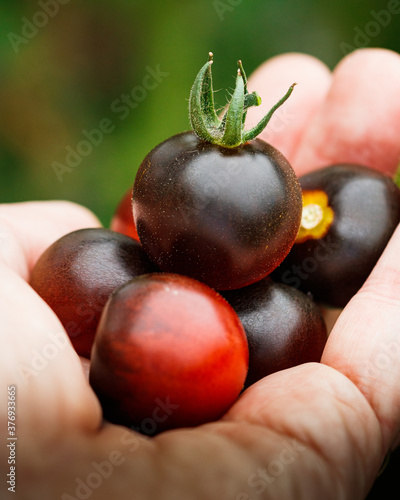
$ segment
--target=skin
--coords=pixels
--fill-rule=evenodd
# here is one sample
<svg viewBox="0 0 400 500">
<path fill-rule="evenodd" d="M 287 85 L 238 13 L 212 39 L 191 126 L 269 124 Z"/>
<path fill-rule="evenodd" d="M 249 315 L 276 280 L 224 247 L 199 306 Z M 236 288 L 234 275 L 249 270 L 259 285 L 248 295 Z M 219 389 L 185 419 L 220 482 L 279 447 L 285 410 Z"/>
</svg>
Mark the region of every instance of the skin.
<svg viewBox="0 0 400 500">
<path fill-rule="evenodd" d="M 179 430 L 162 433 L 154 439 L 143 438 L 128 429 L 111 425 L 102 425 L 100 407 L 88 384 L 79 359 L 67 342 L 59 321 L 26 282 L 33 264 L 44 249 L 59 236 L 74 229 L 98 224 L 93 215 L 81 207 L 60 201 L 0 206 L 0 343 L 0 364 L 2 387 L 0 394 L 1 459 L 6 460 L 7 385 L 17 385 L 17 490 L 19 499 L 89 498 L 94 499 L 167 499 L 178 498 L 206 500 L 291 499 L 364 499 L 388 450 L 395 446 L 400 427 L 400 302 L 400 228 L 396 231 L 366 284 L 341 313 L 331 333 L 320 364 L 306 364 L 268 376 L 246 390 L 222 420 L 190 430 Z M 270 132 L 269 140 L 286 154 L 299 175 L 331 161 L 365 161 L 386 172 L 393 172 L 400 156 L 400 101 L 394 97 L 400 84 L 400 55 L 381 49 L 363 49 L 346 56 L 331 75 L 320 61 L 302 54 L 287 54 L 268 61 L 258 69 L 250 83 L 263 95 L 272 95 L 272 100 L 294 80 L 300 82 L 294 91 L 290 110 L 295 118 L 282 132 Z M 41 353 L 57 332 L 59 348 L 54 358 L 30 377 L 21 375 L 21 366 L 32 367 L 36 350 Z M 92 484 L 90 493 L 75 492 L 80 480 Z M 109 476 L 92 475 L 100 462 Z M 8 470 L 8 464 L 1 462 L 1 472 Z"/>
</svg>

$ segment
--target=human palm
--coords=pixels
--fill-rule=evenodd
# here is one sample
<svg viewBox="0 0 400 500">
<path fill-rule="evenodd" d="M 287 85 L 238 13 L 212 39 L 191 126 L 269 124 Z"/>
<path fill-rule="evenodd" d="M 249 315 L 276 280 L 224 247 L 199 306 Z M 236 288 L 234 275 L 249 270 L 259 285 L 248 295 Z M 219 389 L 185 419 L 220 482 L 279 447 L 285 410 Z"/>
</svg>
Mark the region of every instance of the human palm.
<svg viewBox="0 0 400 500">
<path fill-rule="evenodd" d="M 169 431 L 150 439 L 127 428 L 102 423 L 101 408 L 87 381 L 87 376 L 58 319 L 27 283 L 30 272 L 40 254 L 57 238 L 72 230 L 100 225 L 95 216 L 82 207 L 65 202 L 33 202 L 0 206 L 0 313 L 1 433 L 2 485 L 10 469 L 7 427 L 7 386 L 16 386 L 16 498 L 21 499 L 137 499 L 234 500 L 265 499 L 364 499 L 388 450 L 395 445 L 400 426 L 400 265 L 400 228 L 396 231 L 379 262 L 364 286 L 341 313 L 330 335 L 320 363 L 309 363 L 270 375 L 247 389 L 221 420 L 194 428 Z M 331 74 L 321 62 L 309 56 L 298 54 L 282 55 L 265 62 L 250 79 L 249 86 L 257 89 L 263 98 L 263 107 L 248 110 L 249 124 L 273 104 L 294 79 L 299 83 L 289 101 L 272 119 L 263 136 L 286 155 L 299 175 L 318 167 L 343 161 L 367 164 L 392 175 L 400 158 L 400 102 L 394 98 L 400 85 L 400 55 L 380 49 L 362 49 L 346 57 Z"/>
</svg>

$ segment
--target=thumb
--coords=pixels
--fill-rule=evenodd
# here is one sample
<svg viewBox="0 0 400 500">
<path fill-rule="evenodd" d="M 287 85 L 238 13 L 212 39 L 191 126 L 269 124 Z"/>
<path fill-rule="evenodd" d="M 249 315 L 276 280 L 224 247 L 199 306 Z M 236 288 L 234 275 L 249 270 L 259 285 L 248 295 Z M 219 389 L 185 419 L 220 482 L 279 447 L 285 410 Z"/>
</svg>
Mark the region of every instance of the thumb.
<svg viewBox="0 0 400 500">
<path fill-rule="evenodd" d="M 355 383 L 373 409 L 380 424 L 385 445 L 389 448 L 400 429 L 400 263 L 398 257 L 400 253 L 400 227 L 398 227 L 373 271 L 362 288 L 348 304 L 338 319 L 331 333 L 322 358 L 322 362 L 340 371 Z"/>
</svg>

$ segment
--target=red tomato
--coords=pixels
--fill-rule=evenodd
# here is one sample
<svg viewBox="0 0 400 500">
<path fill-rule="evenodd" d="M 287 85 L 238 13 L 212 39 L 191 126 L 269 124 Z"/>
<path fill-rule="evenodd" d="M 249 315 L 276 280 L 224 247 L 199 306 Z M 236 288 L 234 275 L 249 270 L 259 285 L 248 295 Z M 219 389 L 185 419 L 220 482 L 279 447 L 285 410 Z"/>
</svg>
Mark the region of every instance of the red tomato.
<svg viewBox="0 0 400 500">
<path fill-rule="evenodd" d="M 132 203 L 132 188 L 128 189 L 120 201 L 113 216 L 111 221 L 110 228 L 115 231 L 129 236 L 139 241 L 139 237 L 136 228 L 133 218 Z"/>
<path fill-rule="evenodd" d="M 206 285 L 188 277 L 166 273 L 154 273 L 134 279 L 112 294 L 103 312 L 96 335 L 92 355 L 90 382 L 102 404 L 105 418 L 112 422 L 132 426 L 145 434 L 154 434 L 166 429 L 187 426 L 194 426 L 220 418 L 236 400 L 244 385 L 248 368 L 248 347 L 244 330 L 237 315 L 225 299 Z"/>
</svg>

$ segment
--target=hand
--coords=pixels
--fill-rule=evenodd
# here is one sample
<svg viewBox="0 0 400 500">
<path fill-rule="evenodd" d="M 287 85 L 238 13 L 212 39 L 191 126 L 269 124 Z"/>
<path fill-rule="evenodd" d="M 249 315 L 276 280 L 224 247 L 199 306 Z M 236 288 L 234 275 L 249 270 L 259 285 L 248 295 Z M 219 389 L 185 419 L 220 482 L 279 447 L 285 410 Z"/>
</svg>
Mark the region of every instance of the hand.
<svg viewBox="0 0 400 500">
<path fill-rule="evenodd" d="M 53 240 L 76 228 L 99 226 L 97 219 L 84 208 L 65 202 L 31 203 L 0 206 L 0 343 L 1 399 L 0 404 L 2 484 L 10 470 L 9 457 L 15 452 L 16 499 L 63 499 L 199 499 L 203 500 L 296 499 L 364 499 L 388 450 L 393 447 L 400 428 L 400 262 L 400 228 L 395 232 L 385 252 L 363 288 L 342 312 L 331 333 L 320 364 L 310 363 L 269 376 L 247 389 L 223 419 L 194 429 L 184 429 L 163 433 L 154 438 L 145 438 L 126 428 L 102 423 L 100 406 L 89 386 L 82 366 L 57 318 L 26 282 L 37 258 Z M 287 104 L 274 116 L 263 137 L 280 149 L 289 159 L 299 174 L 333 162 L 350 161 L 367 164 L 392 174 L 400 158 L 400 102 L 396 97 L 400 82 L 400 55 L 380 49 L 363 49 L 346 57 L 331 74 L 321 62 L 309 56 L 297 54 L 282 55 L 268 61 L 257 70 L 249 82 L 264 98 L 262 109 L 251 109 L 248 114 L 248 125 L 272 105 L 293 80 L 299 83 Z M 16 448 L 12 450 L 13 440 L 7 440 L 7 386 L 16 386 Z"/>
</svg>

